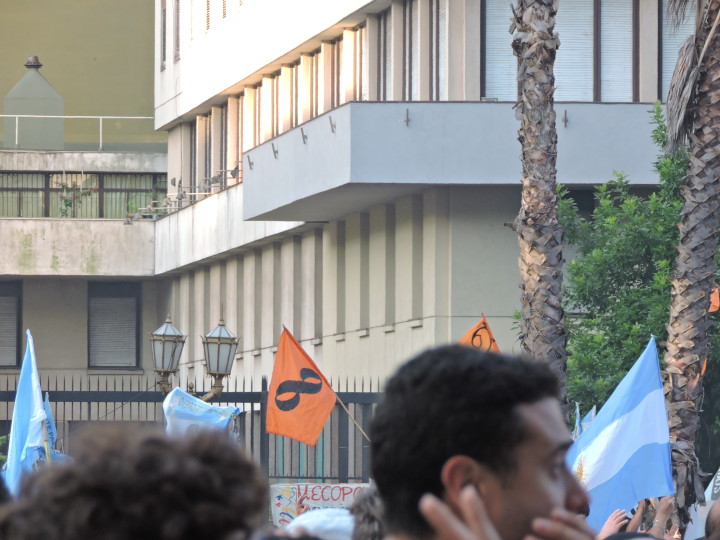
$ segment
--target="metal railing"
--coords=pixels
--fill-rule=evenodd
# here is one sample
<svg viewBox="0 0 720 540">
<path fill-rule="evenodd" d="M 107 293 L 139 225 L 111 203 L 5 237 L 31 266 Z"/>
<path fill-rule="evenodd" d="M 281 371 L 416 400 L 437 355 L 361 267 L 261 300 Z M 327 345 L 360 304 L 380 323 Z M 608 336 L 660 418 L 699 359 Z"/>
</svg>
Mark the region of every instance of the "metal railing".
<svg viewBox="0 0 720 540">
<path fill-rule="evenodd" d="M 100 151 L 104 150 L 103 143 L 103 122 L 107 120 L 154 120 L 154 117 L 142 116 L 70 116 L 48 115 L 38 115 L 18 114 L 14 115 L 2 114 L 0 118 L 10 118 L 14 119 L 14 148 L 20 148 L 20 119 L 34 119 L 57 120 L 98 120 L 98 139 L 99 143 L 98 150 Z"/>
<path fill-rule="evenodd" d="M 213 404 L 224 406 L 235 405 L 243 410 L 232 427 L 231 433 L 240 443 L 263 467 L 271 481 L 290 481 L 339 482 L 368 481 L 370 476 L 369 442 L 360 434 L 346 411 L 336 404 L 315 447 L 311 447 L 285 437 L 266 433 L 265 420 L 267 397 L 267 381 L 264 377 L 258 388 L 237 379 Z M 162 426 L 164 422 L 162 407 L 163 395 L 158 390 L 153 377 L 140 378 L 127 375 L 116 377 L 80 376 L 58 377 L 41 377 L 42 391 L 48 393 L 57 428 L 58 449 L 72 455 L 72 438 L 91 425 L 100 422 L 125 422 L 129 427 L 135 424 L 151 424 Z M 337 394 L 366 433 L 373 410 L 381 395 L 378 391 L 344 391 Z M 0 376 L 0 436 L 9 434 L 15 398 L 17 375 Z M 201 395 L 205 389 L 195 389 Z"/>
<path fill-rule="evenodd" d="M 0 172 L 0 217 L 59 217 L 82 218 L 112 218 L 119 219 L 138 214 L 160 214 L 166 211 L 162 208 L 167 195 L 167 174 L 73 172 L 57 171 L 53 172 Z"/>
</svg>

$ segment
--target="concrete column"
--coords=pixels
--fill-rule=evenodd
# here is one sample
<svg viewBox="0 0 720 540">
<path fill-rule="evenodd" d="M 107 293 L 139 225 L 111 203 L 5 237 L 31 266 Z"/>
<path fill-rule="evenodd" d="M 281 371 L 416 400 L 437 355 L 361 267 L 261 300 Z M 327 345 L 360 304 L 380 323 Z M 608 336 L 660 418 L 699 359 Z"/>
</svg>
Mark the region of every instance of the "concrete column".
<svg viewBox="0 0 720 540">
<path fill-rule="evenodd" d="M 368 67 L 367 71 L 368 81 L 368 101 L 378 101 L 378 58 L 379 52 L 378 48 L 379 40 L 379 32 L 377 15 L 368 15 L 366 23 L 367 29 L 367 57 Z"/>
<path fill-rule="evenodd" d="M 659 39 L 659 23 L 658 2 L 654 0 L 639 0 L 639 101 L 644 102 L 652 102 L 661 98 L 658 94 L 658 83 L 659 75 L 658 71 Z"/>
<path fill-rule="evenodd" d="M 448 31 L 448 99 L 452 101 L 459 101 L 464 99 L 465 72 L 466 67 L 465 48 L 465 30 L 466 26 L 465 15 L 465 8 L 466 0 L 448 0 L 447 13 L 449 29 L 458 29 L 455 31 Z"/>
<path fill-rule="evenodd" d="M 198 115 L 196 118 L 195 158 L 195 169 L 194 173 L 195 177 L 195 183 L 192 187 L 192 192 L 197 192 L 197 186 L 206 183 L 206 173 L 208 156 L 206 150 L 206 133 L 207 117 Z"/>
<path fill-rule="evenodd" d="M 242 102 L 242 151 L 244 152 L 256 146 L 257 142 L 255 137 L 256 133 L 255 124 L 255 105 L 257 89 L 254 87 L 246 87 L 244 90 L 244 96 Z"/>
<path fill-rule="evenodd" d="M 317 113 L 321 114 L 328 111 L 332 108 L 333 72 L 333 50 L 334 44 L 331 42 L 323 42 L 321 46 L 321 51 L 318 58 L 318 86 L 317 90 L 318 100 L 318 109 Z"/>
<path fill-rule="evenodd" d="M 311 119 L 312 109 L 313 82 L 312 71 L 313 56 L 308 54 L 302 54 L 300 58 L 300 63 L 297 69 L 299 69 L 297 95 L 298 93 L 298 123 L 304 123 Z"/>
<path fill-rule="evenodd" d="M 274 96 L 274 87 L 275 81 L 273 75 L 264 75 L 260 89 L 260 139 L 259 144 L 267 141 L 274 136 L 275 109 Z"/>
<path fill-rule="evenodd" d="M 392 81 L 392 90 L 391 100 L 400 102 L 403 98 L 404 85 L 403 84 L 405 68 L 404 55 L 404 45 L 403 38 L 404 30 L 403 26 L 404 20 L 404 0 L 393 0 L 391 7 L 390 18 L 391 35 Z"/>
<path fill-rule="evenodd" d="M 360 93 L 358 71 L 358 67 L 355 62 L 356 58 L 356 54 L 355 31 L 351 29 L 343 29 L 342 56 L 340 60 L 342 65 L 341 72 L 339 104 L 346 103 L 355 100 Z"/>
<path fill-rule="evenodd" d="M 279 132 L 282 133 L 292 128 L 293 113 L 295 97 L 296 93 L 294 88 L 293 81 L 294 67 L 290 64 L 284 64 L 281 69 L 281 73 L 279 83 L 279 100 L 277 113 L 279 117 Z"/>
<path fill-rule="evenodd" d="M 227 101 L 226 118 L 227 139 L 226 150 L 226 168 L 230 170 L 223 173 L 227 185 L 235 185 L 239 180 L 239 174 L 233 176 L 230 171 L 239 166 L 240 154 L 240 134 L 239 109 L 239 99 L 234 96 L 230 96 Z"/>
<path fill-rule="evenodd" d="M 223 171 L 224 167 L 222 161 L 222 143 L 223 135 L 222 126 L 222 117 L 223 111 L 221 107 L 212 107 L 210 118 L 211 124 L 210 137 L 211 135 L 210 144 L 211 151 L 210 162 L 210 177 L 214 178 L 223 177 L 226 173 Z M 222 188 L 220 182 L 211 183 L 211 191 L 216 192 Z M 206 180 L 210 186 L 210 179 Z"/>
</svg>

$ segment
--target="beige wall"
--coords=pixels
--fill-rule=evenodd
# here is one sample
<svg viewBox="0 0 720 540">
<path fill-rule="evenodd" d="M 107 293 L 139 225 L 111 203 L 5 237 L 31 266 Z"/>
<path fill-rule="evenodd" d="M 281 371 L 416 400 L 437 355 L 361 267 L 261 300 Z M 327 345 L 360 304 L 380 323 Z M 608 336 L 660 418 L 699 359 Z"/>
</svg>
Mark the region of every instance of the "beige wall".
<svg viewBox="0 0 720 540">
<path fill-rule="evenodd" d="M 37 55 L 44 66 L 40 72 L 64 99 L 66 115 L 153 116 L 153 59 L 154 5 L 150 0 L 39 0 L 31 2 L 3 2 L 0 28 L 0 99 L 23 77 L 27 69 L 23 65 L 29 55 Z M 119 126 L 114 122 L 106 127 L 107 141 L 121 133 L 133 140 L 152 141 L 165 141 L 165 133 L 154 133 L 151 123 L 125 122 L 125 126 Z M 97 122 L 85 121 L 72 126 L 66 123 L 66 135 L 77 141 L 97 131 Z"/>
<path fill-rule="evenodd" d="M 43 378 L 48 377 L 76 377 L 88 373 L 88 280 L 67 278 L 23 278 L 22 300 L 23 352 L 25 345 L 24 330 L 30 329 L 33 336 L 39 372 Z M 141 357 L 139 369 L 131 370 L 95 369 L 89 370 L 90 375 L 104 376 L 111 375 L 154 378 L 148 334 L 159 327 L 164 316 L 157 313 L 157 282 L 145 280 L 142 285 Z M 17 370 L 9 369 L 2 372 L 11 375 Z"/>
<path fill-rule="evenodd" d="M 131 225 L 126 225 L 124 220 L 96 219 L 86 219 L 0 218 L 0 275 L 41 276 L 153 276 L 155 248 L 154 221 L 149 220 L 138 220 Z"/>
<path fill-rule="evenodd" d="M 402 198 L 309 230 L 297 229 L 261 243 L 242 246 L 216 260 L 167 278 L 170 283 L 159 296 L 160 311 L 167 308 L 180 330 L 189 335 L 180 373 L 181 385 L 203 383 L 202 348 L 198 337 L 215 327 L 222 302 L 228 328 L 241 338 L 233 377 L 258 379 L 271 375 L 276 346 L 283 324 L 290 329 L 329 378 L 384 379 L 398 364 L 425 347 L 458 340 L 485 312 L 502 351 L 512 352 L 516 339 L 512 326 L 512 314 L 518 307 L 517 241 L 513 232 L 502 224 L 513 220 L 519 199 L 518 187 L 440 187 Z"/>
</svg>

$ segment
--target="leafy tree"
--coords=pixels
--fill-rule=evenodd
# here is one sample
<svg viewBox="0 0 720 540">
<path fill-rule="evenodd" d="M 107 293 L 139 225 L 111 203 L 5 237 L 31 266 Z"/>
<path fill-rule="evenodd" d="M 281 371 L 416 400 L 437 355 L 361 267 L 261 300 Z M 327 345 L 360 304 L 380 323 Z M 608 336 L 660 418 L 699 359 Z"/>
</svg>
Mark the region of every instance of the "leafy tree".
<svg viewBox="0 0 720 540">
<path fill-rule="evenodd" d="M 662 346 L 667 336 L 666 325 L 670 301 L 670 278 L 678 240 L 678 222 L 683 201 L 680 190 L 688 167 L 688 155 L 684 150 L 671 155 L 665 151 L 667 138 L 662 109 L 657 103 L 652 110 L 653 140 L 661 151 L 654 166 L 659 178 L 658 190 L 646 196 L 634 190 L 623 173 L 615 173 L 615 179 L 597 188 L 595 209 L 590 217 L 583 217 L 566 189 L 561 187 L 560 217 L 568 242 L 578 253 L 567 269 L 566 310 L 572 314 L 566 318 L 569 338 L 568 383 L 570 400 L 579 402 L 583 413 L 594 405 L 601 406 L 644 349 L 652 333 Z M 699 459 L 703 469 L 714 472 L 720 464 L 720 395 L 708 394 L 701 406 L 703 413 L 697 441 Z M 711 363 L 704 378 L 705 387 L 720 386 L 720 367 Z M 716 327 L 711 332 L 711 359 L 720 356 L 720 332 Z M 710 317 L 718 319 L 717 312 Z"/>
<path fill-rule="evenodd" d="M 564 188 L 560 209 L 560 219 L 565 227 L 568 243 L 577 249 L 577 255 L 568 268 L 568 286 L 565 294 L 566 311 L 576 314 L 567 318 L 567 329 L 569 337 L 568 390 L 572 400 L 580 401 L 582 411 L 603 403 L 645 347 L 651 333 L 664 342 L 670 297 L 670 275 L 678 236 L 677 225 L 682 200 L 679 191 L 687 166 L 687 154 L 680 152 L 673 155 L 661 153 L 654 165 L 659 177 L 659 188 L 647 197 L 635 192 L 624 174 L 615 172 L 615 179 L 597 188 L 595 208 L 590 218 L 583 218 Z M 665 125 L 661 107 L 658 103 L 652 111 L 653 139 L 662 152 L 666 138 Z"/>
</svg>

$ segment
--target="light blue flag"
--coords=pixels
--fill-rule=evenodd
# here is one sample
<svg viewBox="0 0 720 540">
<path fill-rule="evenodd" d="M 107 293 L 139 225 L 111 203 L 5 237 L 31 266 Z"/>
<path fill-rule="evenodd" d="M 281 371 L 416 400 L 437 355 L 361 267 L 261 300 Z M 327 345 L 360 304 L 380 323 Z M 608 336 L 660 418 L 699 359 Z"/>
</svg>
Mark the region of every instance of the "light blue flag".
<svg viewBox="0 0 720 540">
<path fill-rule="evenodd" d="M 176 387 L 168 394 L 163 403 L 163 408 L 167 423 L 166 432 L 170 435 L 183 435 L 189 430 L 211 428 L 223 430 L 227 427 L 231 420 L 243 412 L 240 408 L 231 406 L 224 407 L 214 406 L 191 395 Z"/>
<path fill-rule="evenodd" d="M 575 427 L 572 433 L 573 440 L 577 440 L 582 430 L 580 419 L 580 413 L 579 404 L 576 400 L 575 421 Z"/>
<path fill-rule="evenodd" d="M 643 353 L 617 387 L 590 425 L 571 447 L 567 455 L 567 464 L 590 493 L 591 501 L 588 522 L 597 532 L 612 512 L 618 509 L 629 511 L 642 499 L 667 495 L 674 492 L 671 469 L 668 421 L 655 341 L 653 336 Z"/>
<path fill-rule="evenodd" d="M 596 407 L 597 406 L 593 405 L 592 409 L 583 417 L 580 423 L 580 432 L 587 430 L 592 422 L 596 416 Z"/>
<path fill-rule="evenodd" d="M 18 495 L 22 473 L 30 471 L 44 445 L 43 431 L 42 427 L 46 417 L 37 369 L 32 334 L 27 329 L 27 345 L 18 381 L 8 447 L 7 461 L 4 476 L 7 487 L 14 496 Z"/>
</svg>

